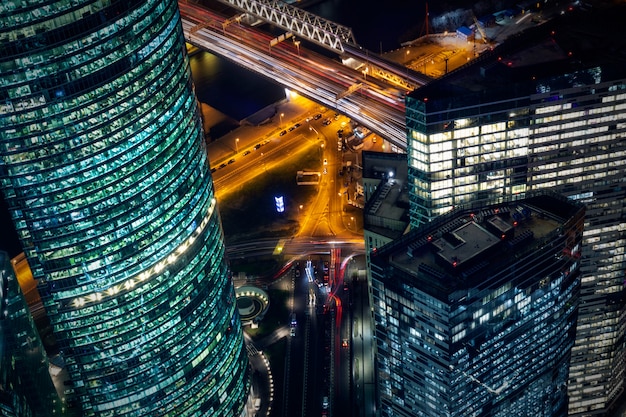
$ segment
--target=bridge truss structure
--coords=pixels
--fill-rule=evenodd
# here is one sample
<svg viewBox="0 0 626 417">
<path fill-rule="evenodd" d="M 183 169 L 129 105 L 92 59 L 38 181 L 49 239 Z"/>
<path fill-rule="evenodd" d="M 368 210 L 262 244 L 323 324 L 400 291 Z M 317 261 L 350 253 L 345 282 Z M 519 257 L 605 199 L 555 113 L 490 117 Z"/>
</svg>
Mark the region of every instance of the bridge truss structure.
<svg viewBox="0 0 626 417">
<path fill-rule="evenodd" d="M 343 44 L 357 45 L 351 29 L 320 17 L 311 13 L 277 0 L 218 0 L 221 2 L 272 23 L 284 29 L 330 49 L 343 53 L 344 49 Z"/>
</svg>

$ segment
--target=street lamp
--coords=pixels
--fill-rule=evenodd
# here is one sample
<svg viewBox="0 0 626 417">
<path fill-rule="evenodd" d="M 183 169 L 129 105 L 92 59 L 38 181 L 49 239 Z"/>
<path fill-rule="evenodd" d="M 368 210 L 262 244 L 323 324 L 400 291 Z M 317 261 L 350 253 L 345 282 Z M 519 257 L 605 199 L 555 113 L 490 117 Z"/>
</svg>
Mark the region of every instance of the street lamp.
<svg viewBox="0 0 626 417">
<path fill-rule="evenodd" d="M 280 125 L 281 129 L 283 125 L 283 120 L 282 122 L 284 115 L 284 113 L 281 113 L 280 116 Z"/>
<path fill-rule="evenodd" d="M 295 40 L 294 43 L 296 45 L 298 54 L 298 57 L 300 57 L 300 49 L 299 51 L 300 42 L 299 40 Z"/>
<path fill-rule="evenodd" d="M 236 138 L 235 142 L 236 146 L 236 152 L 238 155 L 238 148 L 239 138 Z"/>
</svg>

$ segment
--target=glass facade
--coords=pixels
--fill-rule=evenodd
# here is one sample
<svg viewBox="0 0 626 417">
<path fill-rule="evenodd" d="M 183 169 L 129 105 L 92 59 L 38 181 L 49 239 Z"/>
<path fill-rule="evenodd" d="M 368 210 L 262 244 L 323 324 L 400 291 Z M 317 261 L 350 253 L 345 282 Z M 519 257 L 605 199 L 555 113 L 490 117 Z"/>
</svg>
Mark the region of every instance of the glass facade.
<svg viewBox="0 0 626 417">
<path fill-rule="evenodd" d="M 0 65 L 0 170 L 2 188 L 59 345 L 85 416 L 188 416 L 241 415 L 247 394 L 247 359 L 232 286 L 224 258 L 223 236 L 207 159 L 199 113 L 191 79 L 176 1 L 78 1 L 4 2 L 0 7 L 0 38 L 4 47 Z"/>
<path fill-rule="evenodd" d="M 5 252 L 0 252 L 0 415 L 7 417 L 20 417 L 61 415 L 62 407 L 48 370 L 48 359 L 29 309 L 20 287 L 11 261 Z"/>
<path fill-rule="evenodd" d="M 534 416 L 553 417 L 567 415 L 567 383 L 570 352 L 575 340 L 575 327 L 580 285 L 580 256 L 584 211 L 581 207 L 553 197 L 540 196 L 509 205 L 484 207 L 475 211 L 458 211 L 444 215 L 376 251 L 371 258 L 374 314 L 376 326 L 378 381 L 381 416 L 443 417 L 492 416 Z"/>
<path fill-rule="evenodd" d="M 537 81 L 490 87 L 482 92 L 460 94 L 454 98 L 438 97 L 436 91 L 410 97 L 407 102 L 407 125 L 409 129 L 409 174 L 412 190 L 412 225 L 422 224 L 457 206 L 519 199 L 529 191 L 548 189 L 585 203 L 587 210 L 581 266 L 583 303 L 579 314 L 577 343 L 573 350 L 569 384 L 570 414 L 589 415 L 605 412 L 623 390 L 626 353 L 623 344 L 626 315 L 623 280 L 626 263 L 624 252 L 626 245 L 626 188 L 624 182 L 626 161 L 626 80 L 605 67 L 599 66 Z"/>
</svg>

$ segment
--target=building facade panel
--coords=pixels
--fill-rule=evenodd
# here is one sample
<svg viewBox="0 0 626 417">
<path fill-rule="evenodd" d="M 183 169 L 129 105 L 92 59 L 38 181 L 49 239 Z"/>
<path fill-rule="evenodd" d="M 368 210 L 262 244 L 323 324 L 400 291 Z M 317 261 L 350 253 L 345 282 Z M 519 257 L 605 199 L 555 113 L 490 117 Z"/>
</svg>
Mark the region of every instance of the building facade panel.
<svg viewBox="0 0 626 417">
<path fill-rule="evenodd" d="M 576 315 L 580 285 L 580 256 L 584 210 L 561 200 L 530 200 L 517 204 L 486 207 L 479 211 L 457 211 L 412 231 L 404 239 L 381 248 L 371 257 L 374 307 L 377 342 L 381 416 L 509 416 L 514 415 L 567 416 L 567 383 L 570 352 L 575 340 Z M 493 219 L 510 226 L 502 236 L 490 223 Z M 517 207 L 524 207 L 527 211 L 522 219 L 517 219 Z"/>
<path fill-rule="evenodd" d="M 516 200 L 530 191 L 553 190 L 587 206 L 583 254 L 581 262 L 583 305 L 579 316 L 578 339 L 573 351 L 569 385 L 570 413 L 578 415 L 603 414 L 614 403 L 624 387 L 625 352 L 623 342 L 626 315 L 623 284 L 626 240 L 625 202 L 626 142 L 626 80 L 608 66 L 592 66 L 588 68 L 531 81 L 512 81 L 506 86 L 497 84 L 480 94 L 467 92 L 459 99 L 433 93 L 409 97 L 407 107 L 410 129 L 409 154 L 444 137 L 457 152 L 445 179 L 429 166 L 409 163 L 409 175 L 412 180 L 412 225 L 419 225 L 459 205 Z M 489 120 L 480 112 L 489 100 L 501 106 L 503 119 Z M 493 138 L 500 128 L 504 128 L 505 136 L 512 139 L 491 153 Z M 467 175 L 458 151 L 463 153 L 465 164 L 476 161 L 471 175 Z M 473 141 L 468 148 L 457 137 L 467 135 Z M 489 161 L 489 156 L 498 153 L 494 161 Z M 447 118 L 451 113 L 460 118 Z M 508 92 L 509 100 L 501 99 Z"/>
<path fill-rule="evenodd" d="M 574 87 L 562 83 L 547 82 L 542 85 L 544 91 L 532 96 L 533 124 L 536 132 L 531 143 L 529 163 L 530 170 L 529 185 L 531 189 L 556 189 L 573 199 L 585 202 L 587 209 L 584 256 L 582 263 L 584 304 L 581 309 L 578 340 L 573 352 L 570 387 L 570 406 L 572 413 L 604 412 L 607 405 L 614 403 L 624 387 L 625 355 L 623 344 L 625 317 L 623 290 L 626 238 L 624 175 L 626 171 L 626 112 L 626 80 L 602 81 L 602 70 L 598 68 L 575 76 L 578 81 L 585 80 L 587 84 Z M 599 359 L 589 361 L 590 354 Z M 601 375 L 590 380 L 589 375 Z"/>
<path fill-rule="evenodd" d="M 0 322 L 0 387 L 0 415 L 8 417 L 28 417 L 32 416 L 61 415 L 62 405 L 50 375 L 48 358 L 25 298 L 21 290 L 14 266 L 16 260 L 10 260 L 7 253 L 0 251 Z"/>
<path fill-rule="evenodd" d="M 4 5 L 0 17 L 5 23 L 0 33 L 9 54 L 0 59 L 0 92 L 1 96 L 0 144 L 2 188 L 58 341 L 85 415 L 112 416 L 178 415 L 240 415 L 247 395 L 247 360 L 232 287 L 224 259 L 223 238 L 176 1 L 142 1 L 56 1 L 39 7 Z"/>
</svg>

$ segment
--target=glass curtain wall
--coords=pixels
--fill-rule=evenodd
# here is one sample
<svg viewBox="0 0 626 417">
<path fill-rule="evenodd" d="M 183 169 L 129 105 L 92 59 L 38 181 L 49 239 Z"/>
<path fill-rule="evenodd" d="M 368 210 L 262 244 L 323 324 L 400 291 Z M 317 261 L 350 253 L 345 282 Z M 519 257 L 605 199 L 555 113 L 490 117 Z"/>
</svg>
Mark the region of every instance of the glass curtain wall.
<svg viewBox="0 0 626 417">
<path fill-rule="evenodd" d="M 626 165 L 626 81 L 607 68 L 600 66 L 528 83 L 511 83 L 503 88 L 489 88 L 481 94 L 464 93 L 451 98 L 430 96 L 428 101 L 417 97 L 407 97 L 407 115 L 409 166 L 409 180 L 411 184 L 411 220 L 413 227 L 428 222 L 458 206 L 468 207 L 483 202 L 499 202 L 522 198 L 529 191 L 549 189 L 587 206 L 581 266 L 583 276 L 581 293 L 583 301 L 578 319 L 576 344 L 573 350 L 568 388 L 570 413 L 576 415 L 602 414 L 615 402 L 623 390 L 626 367 L 626 351 L 623 346 L 626 324 L 626 304 L 623 285 L 626 241 L 626 188 L 623 183 Z"/>
<path fill-rule="evenodd" d="M 241 415 L 247 391 L 247 363 L 232 285 L 224 259 L 223 238 L 176 1 L 69 1 L 13 2 L 0 4 L 0 37 L 3 47 L 0 62 L 0 173 L 2 188 L 46 309 L 85 416 L 210 415 Z"/>
</svg>

